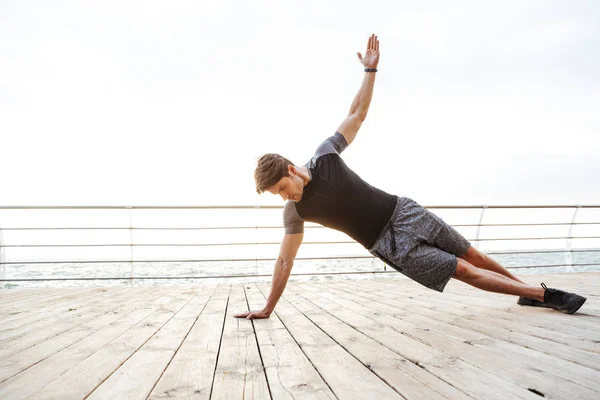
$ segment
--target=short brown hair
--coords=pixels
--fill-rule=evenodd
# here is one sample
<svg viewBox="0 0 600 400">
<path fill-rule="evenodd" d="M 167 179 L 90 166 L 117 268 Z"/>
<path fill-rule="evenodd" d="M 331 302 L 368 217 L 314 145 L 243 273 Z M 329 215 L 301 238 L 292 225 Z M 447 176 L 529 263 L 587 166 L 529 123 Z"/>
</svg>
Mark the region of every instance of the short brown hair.
<svg viewBox="0 0 600 400">
<path fill-rule="evenodd" d="M 288 165 L 294 165 L 290 160 L 280 155 L 272 153 L 268 153 L 260 157 L 257 162 L 257 166 L 255 170 L 255 180 L 257 193 L 261 194 L 270 187 L 274 185 L 282 178 L 289 175 L 288 169 Z"/>
</svg>

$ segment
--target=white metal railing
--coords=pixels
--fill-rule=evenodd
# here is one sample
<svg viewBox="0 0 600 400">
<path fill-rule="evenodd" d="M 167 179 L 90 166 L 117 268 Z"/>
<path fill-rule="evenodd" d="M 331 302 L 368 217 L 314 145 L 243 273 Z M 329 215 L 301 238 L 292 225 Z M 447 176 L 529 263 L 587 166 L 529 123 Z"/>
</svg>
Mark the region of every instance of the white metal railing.
<svg viewBox="0 0 600 400">
<path fill-rule="evenodd" d="M 275 261 L 277 258 L 263 257 L 173 259 L 135 259 L 133 252 L 134 248 L 152 247 L 202 247 L 279 245 L 279 241 L 187 243 L 136 243 L 134 239 L 134 231 L 190 231 L 245 230 L 249 229 L 260 230 L 283 229 L 281 225 L 253 225 L 186 227 L 134 226 L 131 213 L 136 210 L 194 209 L 199 210 L 281 210 L 283 206 L 0 206 L 0 211 L 7 210 L 126 210 L 128 215 L 128 226 L 101 227 L 97 226 L 89 227 L 85 226 L 19 227 L 13 226 L 3 227 L 0 219 L 0 282 L 47 280 L 123 280 L 124 276 L 114 277 L 48 278 L 25 278 L 13 279 L 5 276 L 5 265 L 40 264 L 59 264 L 130 263 L 130 279 L 199 279 L 205 276 L 135 276 L 134 264 L 155 262 L 166 263 L 265 261 Z M 437 209 L 456 210 L 481 210 L 477 223 L 469 224 L 453 224 L 454 228 L 467 227 L 476 228 L 475 237 L 466 237 L 476 248 L 483 242 L 497 241 L 564 240 L 566 246 L 562 249 L 548 249 L 538 250 L 530 249 L 515 251 L 486 251 L 487 254 L 524 254 L 565 253 L 565 260 L 564 264 L 513 266 L 509 268 L 537 268 L 565 266 L 569 272 L 576 266 L 598 265 L 600 263 L 573 263 L 573 253 L 582 252 L 600 252 L 600 246 L 592 248 L 578 249 L 573 248 L 573 240 L 584 239 L 600 239 L 600 221 L 577 222 L 578 213 L 583 209 L 600 209 L 600 205 L 567 205 L 523 206 L 508 205 L 504 206 L 437 206 L 425 207 L 431 210 Z M 21 231 L 81 231 L 84 230 L 129 230 L 129 243 L 77 244 L 5 244 L 2 233 Z M 115 260 L 44 260 L 40 261 L 6 260 L 7 253 L 13 248 L 74 248 L 77 247 L 130 247 L 129 259 Z M 573 209 L 569 222 L 512 223 L 483 223 L 485 212 L 494 209 Z M 561 236 L 509 237 L 481 238 L 481 227 L 531 227 L 568 226 L 568 234 Z M 369 259 L 373 258 L 369 253 L 344 256 L 298 257 L 295 260 Z M 599 227 L 591 235 L 583 236 L 573 236 L 573 227 L 585 225 Z M 303 245 L 325 245 L 356 244 L 351 240 L 324 241 L 305 241 Z M 385 267 L 383 270 L 338 272 L 324 273 L 325 275 L 336 274 L 378 273 L 386 272 Z M 226 274 L 218 276 L 207 276 L 211 278 L 270 276 L 270 274 L 261 274 L 245 275 Z M 322 229 L 322 226 L 306 224 L 305 229 Z M 293 275 L 320 275 L 317 273 L 301 274 L 297 272 Z"/>
</svg>

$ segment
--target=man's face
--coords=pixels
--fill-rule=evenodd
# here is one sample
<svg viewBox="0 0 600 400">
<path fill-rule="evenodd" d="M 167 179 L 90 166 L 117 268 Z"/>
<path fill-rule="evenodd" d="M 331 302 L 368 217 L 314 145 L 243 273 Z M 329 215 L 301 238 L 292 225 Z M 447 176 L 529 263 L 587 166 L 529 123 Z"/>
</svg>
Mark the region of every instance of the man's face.
<svg viewBox="0 0 600 400">
<path fill-rule="evenodd" d="M 270 193 L 281 196 L 284 201 L 291 200 L 297 202 L 301 201 L 304 186 L 304 182 L 302 178 L 298 176 L 295 167 L 291 166 L 287 169 L 290 175 L 286 177 L 281 178 L 276 184 L 266 190 L 270 192 Z"/>
</svg>

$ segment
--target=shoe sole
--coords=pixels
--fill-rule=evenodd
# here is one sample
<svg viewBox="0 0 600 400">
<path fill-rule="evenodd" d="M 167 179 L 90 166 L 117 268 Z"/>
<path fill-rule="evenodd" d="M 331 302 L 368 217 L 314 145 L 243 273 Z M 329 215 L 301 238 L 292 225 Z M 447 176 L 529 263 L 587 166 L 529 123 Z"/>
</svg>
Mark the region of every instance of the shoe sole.
<svg viewBox="0 0 600 400">
<path fill-rule="evenodd" d="M 533 301 L 532 299 L 524 298 L 519 298 L 518 302 L 516 303 L 520 305 L 533 306 Z"/>
<path fill-rule="evenodd" d="M 532 299 L 524 298 L 520 297 L 517 303 L 519 305 L 520 305 L 536 307 L 549 308 L 554 308 L 552 307 L 547 305 L 539 304 L 534 304 L 534 300 Z M 542 302 L 537 302 L 540 303 Z"/>
<path fill-rule="evenodd" d="M 581 307 L 586 301 L 587 299 L 584 297 L 582 297 L 578 302 L 576 306 L 572 309 L 568 311 L 568 314 L 573 314 L 578 311 Z"/>
</svg>

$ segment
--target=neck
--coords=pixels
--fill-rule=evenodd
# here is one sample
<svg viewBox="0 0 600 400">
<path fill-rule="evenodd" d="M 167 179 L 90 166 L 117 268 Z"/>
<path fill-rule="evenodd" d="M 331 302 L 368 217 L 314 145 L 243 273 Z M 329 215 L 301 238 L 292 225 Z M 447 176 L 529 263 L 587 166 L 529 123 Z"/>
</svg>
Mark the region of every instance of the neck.
<svg viewBox="0 0 600 400">
<path fill-rule="evenodd" d="M 311 178 L 308 168 L 304 167 L 301 167 L 297 168 L 297 175 L 302 178 L 305 187 L 309 182 L 310 182 Z"/>
</svg>

